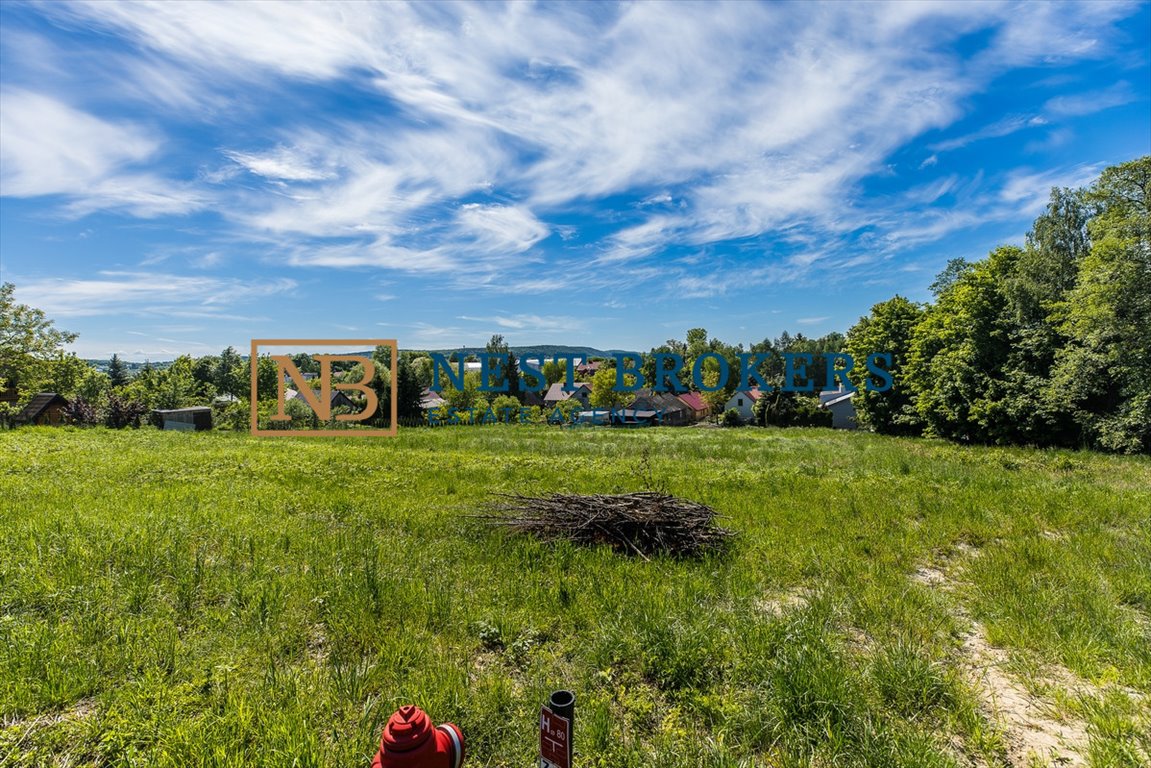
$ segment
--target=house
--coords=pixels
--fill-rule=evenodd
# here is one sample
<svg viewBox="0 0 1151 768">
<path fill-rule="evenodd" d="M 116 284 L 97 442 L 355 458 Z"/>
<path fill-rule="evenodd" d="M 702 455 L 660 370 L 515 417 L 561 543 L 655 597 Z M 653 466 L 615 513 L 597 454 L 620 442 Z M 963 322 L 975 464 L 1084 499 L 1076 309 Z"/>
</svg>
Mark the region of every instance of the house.
<svg viewBox="0 0 1151 768">
<path fill-rule="evenodd" d="M 575 371 L 575 375 L 585 379 L 589 379 L 595 375 L 604 365 L 604 360 L 589 361 L 585 361 L 576 366 Z"/>
<path fill-rule="evenodd" d="M 330 395 L 330 406 L 333 410 L 339 407 L 345 407 L 355 412 L 358 408 L 352 400 L 342 391 L 333 388 Z M 297 400 L 306 406 L 311 408 L 306 397 L 293 389 L 289 388 L 285 390 L 285 404 L 293 400 Z M 321 396 L 317 390 L 316 395 L 317 399 Z"/>
<path fill-rule="evenodd" d="M 692 422 L 692 409 L 677 396 L 669 392 L 656 392 L 648 388 L 637 390 L 634 400 L 628 404 L 627 409 L 639 411 L 655 411 L 661 413 L 661 423 L 665 425 L 682 425 Z"/>
<path fill-rule="evenodd" d="M 190 407 L 175 409 L 153 409 L 152 414 L 153 422 L 163 430 L 194 431 L 212 430 L 212 409 L 206 405 L 201 407 Z"/>
<path fill-rule="evenodd" d="M 591 385 L 586 382 L 574 382 L 574 390 L 568 391 L 564 390 L 565 382 L 561 381 L 551 385 L 544 397 L 544 405 L 548 408 L 553 408 L 561 402 L 572 399 L 578 400 L 583 408 L 589 407 L 591 391 Z"/>
<path fill-rule="evenodd" d="M 754 415 L 753 408 L 755 403 L 761 395 L 761 391 L 757 388 L 753 388 L 748 390 L 736 390 L 725 404 L 723 409 L 725 413 L 729 410 L 735 410 L 739 414 L 741 419 L 746 423 L 754 421 Z"/>
<path fill-rule="evenodd" d="M 819 392 L 820 408 L 830 411 L 832 415 L 832 427 L 836 429 L 857 429 L 857 424 L 855 410 L 852 400 L 857 391 L 845 389 L 842 385 L 836 390 L 828 390 Z"/>
<path fill-rule="evenodd" d="M 688 420 L 693 423 L 706 419 L 710 412 L 710 407 L 704 399 L 700 392 L 694 391 L 683 393 L 677 395 L 678 399 L 684 403 L 689 409 Z"/>
<path fill-rule="evenodd" d="M 320 377 L 318 373 L 304 372 L 301 374 L 304 381 L 311 381 L 316 380 Z M 289 385 L 293 383 L 292 377 L 285 375 L 284 378 L 284 384 Z"/>
<path fill-rule="evenodd" d="M 68 400 L 56 393 L 37 393 L 29 402 L 16 416 L 14 421 L 18 424 L 47 425 L 57 426 L 63 422 L 63 410 L 68 404 Z"/>
<path fill-rule="evenodd" d="M 428 388 L 424 388 L 421 394 L 420 403 L 421 410 L 427 411 L 439 408 L 445 404 L 446 400 L 438 393 L 433 391 Z"/>
</svg>

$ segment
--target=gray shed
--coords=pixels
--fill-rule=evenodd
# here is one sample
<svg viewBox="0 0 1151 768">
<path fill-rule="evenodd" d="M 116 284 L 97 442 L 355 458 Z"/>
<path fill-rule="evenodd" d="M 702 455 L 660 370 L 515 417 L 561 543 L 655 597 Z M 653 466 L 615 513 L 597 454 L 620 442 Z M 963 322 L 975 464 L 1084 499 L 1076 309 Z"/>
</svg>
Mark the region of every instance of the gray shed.
<svg viewBox="0 0 1151 768">
<path fill-rule="evenodd" d="M 153 419 L 160 428 L 164 430 L 195 431 L 212 430 L 212 409 L 206 406 L 175 409 L 157 409 L 152 411 Z"/>
</svg>

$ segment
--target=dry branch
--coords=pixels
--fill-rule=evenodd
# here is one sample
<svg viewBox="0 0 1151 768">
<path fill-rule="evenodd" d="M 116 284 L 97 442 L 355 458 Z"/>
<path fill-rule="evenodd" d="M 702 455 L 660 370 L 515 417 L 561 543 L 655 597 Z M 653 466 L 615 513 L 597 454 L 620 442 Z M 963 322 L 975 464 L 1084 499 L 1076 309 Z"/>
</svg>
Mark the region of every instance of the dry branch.
<svg viewBox="0 0 1151 768">
<path fill-rule="evenodd" d="M 717 513 L 709 506 L 660 493 L 642 492 L 620 495 L 604 495 L 552 494 L 540 497 L 512 494 L 501 495 L 477 518 L 492 526 L 520 533 L 531 534 L 544 541 L 566 540 L 582 544 L 609 544 L 615 548 L 645 556 L 656 553 L 694 555 L 723 548 L 734 532 L 716 525 Z"/>
</svg>

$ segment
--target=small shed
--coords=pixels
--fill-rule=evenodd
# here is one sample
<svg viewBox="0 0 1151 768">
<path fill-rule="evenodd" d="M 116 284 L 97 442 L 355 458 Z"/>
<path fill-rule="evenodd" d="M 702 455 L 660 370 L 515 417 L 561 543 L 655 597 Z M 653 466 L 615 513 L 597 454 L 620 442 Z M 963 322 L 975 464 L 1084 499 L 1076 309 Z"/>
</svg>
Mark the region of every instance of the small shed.
<svg viewBox="0 0 1151 768">
<path fill-rule="evenodd" d="M 212 429 L 212 409 L 208 406 L 173 409 L 157 409 L 152 411 L 154 421 L 162 430 L 199 431 Z"/>
<path fill-rule="evenodd" d="M 37 393 L 15 418 L 16 424 L 49 425 L 55 426 L 63 423 L 63 409 L 68 405 L 68 401 L 58 393 Z"/>
</svg>

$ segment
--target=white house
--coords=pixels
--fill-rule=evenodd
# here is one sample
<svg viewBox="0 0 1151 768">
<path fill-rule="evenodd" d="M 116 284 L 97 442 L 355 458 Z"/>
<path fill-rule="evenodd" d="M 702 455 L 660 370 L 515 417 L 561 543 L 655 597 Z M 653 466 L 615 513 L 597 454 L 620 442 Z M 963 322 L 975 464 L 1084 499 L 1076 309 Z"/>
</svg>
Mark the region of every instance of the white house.
<svg viewBox="0 0 1151 768">
<path fill-rule="evenodd" d="M 855 411 L 852 399 L 856 393 L 854 390 L 848 391 L 842 385 L 836 390 L 827 390 L 819 393 L 820 403 L 820 408 L 828 410 L 832 413 L 832 427 L 836 429 L 856 429 L 857 425 Z"/>
<path fill-rule="evenodd" d="M 757 388 L 753 388 L 748 390 L 737 390 L 724 405 L 723 412 L 725 413 L 729 410 L 733 410 L 737 411 L 744 422 L 750 422 L 754 420 L 753 406 L 761 395 L 761 391 Z"/>
</svg>

